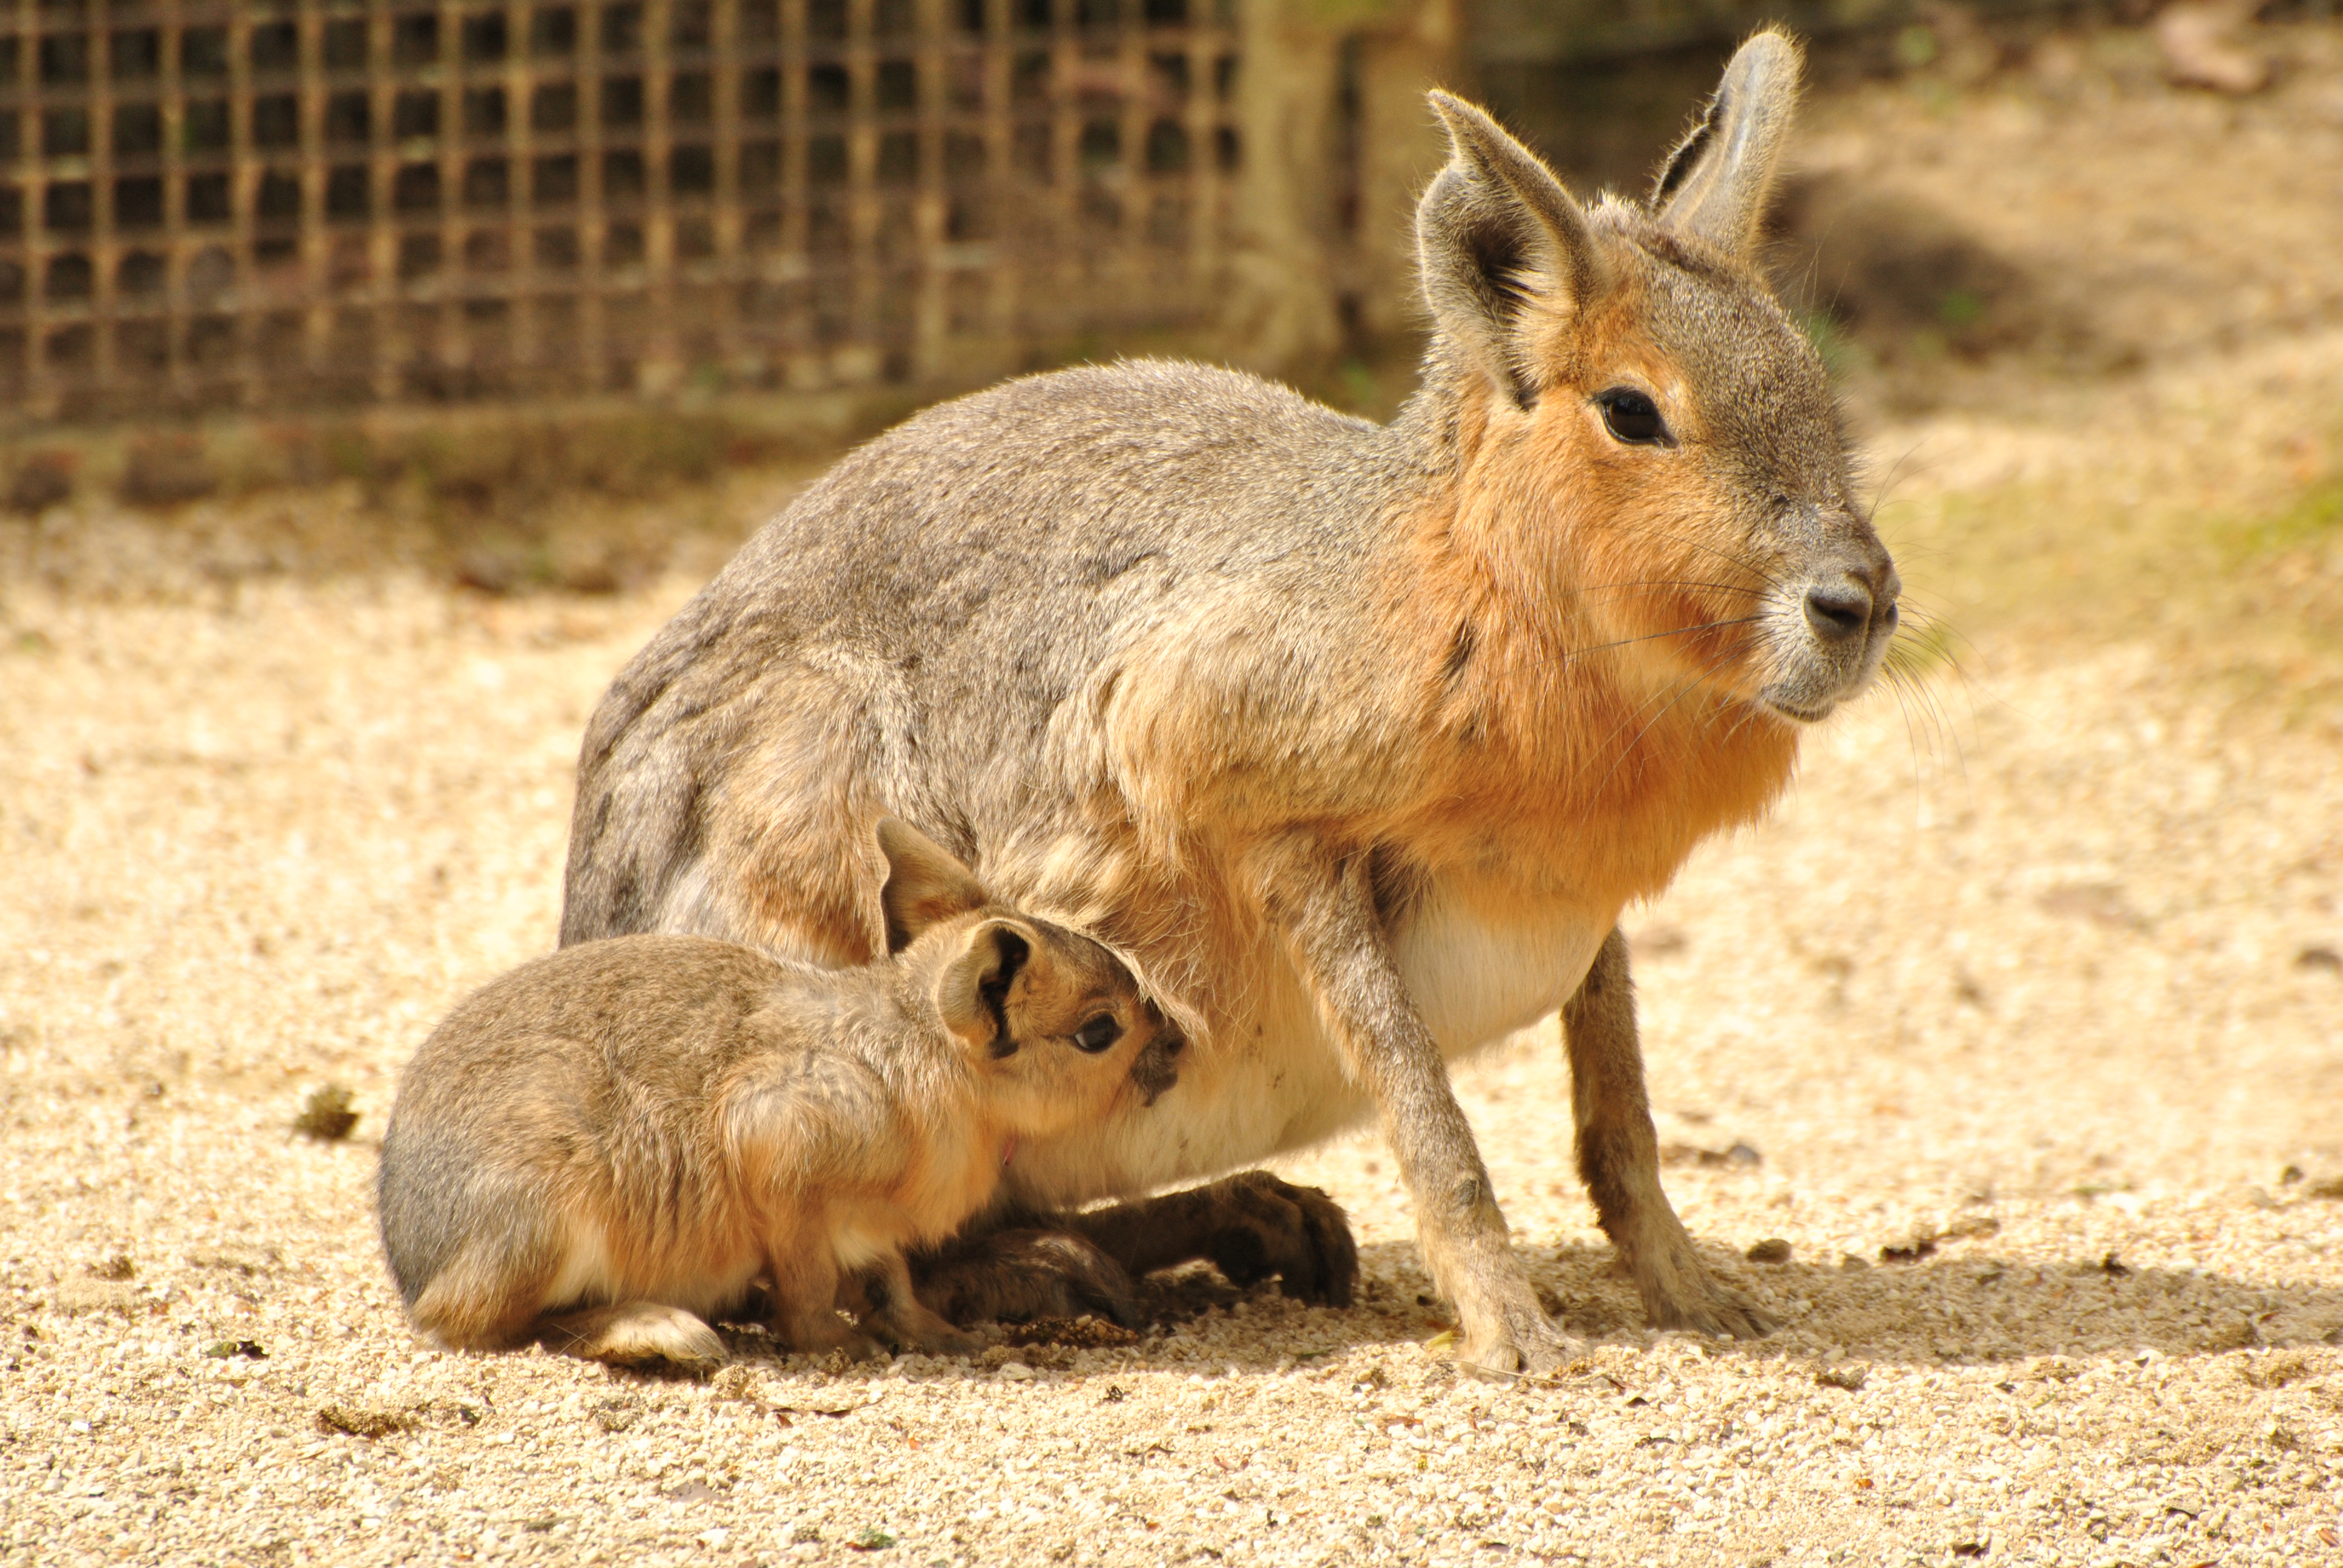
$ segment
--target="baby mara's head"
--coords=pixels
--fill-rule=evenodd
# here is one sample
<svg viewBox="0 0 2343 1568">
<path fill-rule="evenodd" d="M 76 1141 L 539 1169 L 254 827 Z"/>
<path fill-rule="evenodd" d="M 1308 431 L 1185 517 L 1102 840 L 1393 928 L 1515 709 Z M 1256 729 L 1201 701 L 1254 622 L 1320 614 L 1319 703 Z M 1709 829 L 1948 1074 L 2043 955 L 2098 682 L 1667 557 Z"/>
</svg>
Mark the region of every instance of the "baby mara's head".
<svg viewBox="0 0 2343 1568">
<path fill-rule="evenodd" d="M 900 819 L 888 818 L 878 825 L 878 841 L 889 869 L 881 894 L 890 951 L 903 972 L 928 999 L 964 1053 L 989 1109 L 1010 1131 L 1039 1138 L 1107 1116 L 1129 1099 L 1148 1107 L 1178 1081 L 1175 1060 L 1186 1043 L 1178 1030 L 1145 996 L 1129 968 L 1108 949 L 1081 934 L 996 904 L 965 865 Z"/>
</svg>

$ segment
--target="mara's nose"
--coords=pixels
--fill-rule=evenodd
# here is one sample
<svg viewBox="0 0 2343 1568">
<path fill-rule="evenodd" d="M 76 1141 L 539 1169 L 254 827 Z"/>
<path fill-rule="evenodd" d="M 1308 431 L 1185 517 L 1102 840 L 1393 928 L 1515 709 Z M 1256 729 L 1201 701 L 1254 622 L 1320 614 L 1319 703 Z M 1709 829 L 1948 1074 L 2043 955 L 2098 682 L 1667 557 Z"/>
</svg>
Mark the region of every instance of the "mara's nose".
<svg viewBox="0 0 2343 1568">
<path fill-rule="evenodd" d="M 1840 642 L 1862 635 L 1868 627 L 1873 601 L 1869 588 L 1850 578 L 1843 578 L 1833 583 L 1813 586 L 1805 598 L 1805 616 L 1816 636 L 1825 642 Z"/>
<path fill-rule="evenodd" d="M 1903 592 L 1903 584 L 1883 555 L 1878 565 L 1845 570 L 1806 588 L 1806 624 L 1823 642 L 1847 642 L 1870 630 L 1896 630 L 1896 596 Z"/>
</svg>

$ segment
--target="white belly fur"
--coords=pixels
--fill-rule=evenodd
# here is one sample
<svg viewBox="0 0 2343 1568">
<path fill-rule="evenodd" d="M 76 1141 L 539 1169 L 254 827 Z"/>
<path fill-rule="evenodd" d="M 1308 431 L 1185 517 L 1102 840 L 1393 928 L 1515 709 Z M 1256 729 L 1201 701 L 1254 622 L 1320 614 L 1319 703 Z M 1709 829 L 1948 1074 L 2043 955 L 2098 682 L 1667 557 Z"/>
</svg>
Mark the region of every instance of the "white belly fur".
<svg viewBox="0 0 2343 1568">
<path fill-rule="evenodd" d="M 1616 920 L 1616 911 L 1590 912 L 1582 908 L 1556 903 L 1540 906 L 1534 916 L 1500 924 L 1484 919 L 1460 899 L 1444 898 L 1436 891 L 1393 941 L 1395 962 L 1421 1016 L 1450 1060 L 1494 1042 L 1554 1011 L 1575 991 Z"/>
<path fill-rule="evenodd" d="M 1181 1063 L 1181 1081 L 1151 1110 L 1131 1109 L 1103 1126 L 1019 1150 L 1007 1183 L 1026 1200 L 1055 1206 L 1136 1192 L 1222 1172 L 1318 1142 L 1372 1116 L 1373 1104 L 1347 1077 L 1305 991 L 1278 954 L 1261 953 L 1246 1019 L 1195 1050 Z M 1552 902 L 1503 924 L 1493 923 L 1464 900 L 1433 890 L 1391 940 L 1393 960 L 1418 1010 L 1447 1060 L 1460 1060 L 1548 1015 L 1574 992 L 1617 916 Z"/>
</svg>

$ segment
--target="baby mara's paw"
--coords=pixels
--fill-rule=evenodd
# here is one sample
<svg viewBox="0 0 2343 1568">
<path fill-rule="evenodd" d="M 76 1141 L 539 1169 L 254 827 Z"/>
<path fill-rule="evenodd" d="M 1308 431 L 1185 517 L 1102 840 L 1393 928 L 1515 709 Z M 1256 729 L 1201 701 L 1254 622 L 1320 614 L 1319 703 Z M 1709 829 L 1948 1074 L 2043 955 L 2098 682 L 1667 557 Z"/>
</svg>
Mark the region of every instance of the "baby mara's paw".
<svg viewBox="0 0 2343 1568">
<path fill-rule="evenodd" d="M 548 1347 L 585 1359 L 644 1370 L 666 1369 L 703 1377 L 730 1359 L 719 1338 L 708 1324 L 689 1311 L 663 1304 L 638 1302 L 592 1309 L 546 1321 L 544 1339 Z"/>
</svg>

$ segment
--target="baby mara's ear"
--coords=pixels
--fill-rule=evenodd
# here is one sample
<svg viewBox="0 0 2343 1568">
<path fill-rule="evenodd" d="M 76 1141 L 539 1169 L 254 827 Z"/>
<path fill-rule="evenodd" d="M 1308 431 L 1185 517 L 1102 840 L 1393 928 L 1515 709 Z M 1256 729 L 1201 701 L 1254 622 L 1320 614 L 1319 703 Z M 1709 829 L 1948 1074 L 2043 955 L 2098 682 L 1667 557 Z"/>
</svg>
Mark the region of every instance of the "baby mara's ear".
<svg viewBox="0 0 2343 1568">
<path fill-rule="evenodd" d="M 980 910 L 990 900 L 974 875 L 950 852 L 897 818 L 881 818 L 876 828 L 877 840 L 890 869 L 880 893 L 889 954 L 900 953 L 932 925 Z"/>
<path fill-rule="evenodd" d="M 1163 1092 L 1177 1085 L 1179 1075 L 1175 1060 L 1184 1049 L 1187 1041 L 1177 1027 L 1151 1006 L 1146 1008 L 1146 1018 L 1152 1030 L 1151 1037 L 1133 1059 L 1130 1079 L 1139 1092 L 1142 1107 L 1151 1107 Z"/>
<path fill-rule="evenodd" d="M 1746 256 L 1752 249 L 1775 185 L 1781 152 L 1795 116 L 1802 57 L 1799 46 L 1784 33 L 1768 28 L 1751 35 L 1729 62 L 1716 92 L 1655 176 L 1652 205 L 1660 221 L 1679 233 L 1694 235 L 1733 256 Z"/>
<path fill-rule="evenodd" d="M 996 1059 L 1012 1055 L 1020 1047 L 1007 1027 L 1006 997 L 1019 971 L 1029 958 L 1038 939 L 1032 930 L 1011 920 L 991 919 L 971 927 L 960 951 L 945 967 L 935 982 L 934 998 L 946 1027 L 973 1048 L 984 1049 Z"/>
<path fill-rule="evenodd" d="M 1537 360 L 1538 317 L 1582 315 L 1609 291 L 1611 273 L 1583 210 L 1542 162 L 1480 109 L 1437 90 L 1428 95 L 1451 136 L 1452 159 L 1420 200 L 1416 217 L 1420 268 L 1426 299 L 1441 328 L 1524 409 L 1534 406 L 1544 384 Z"/>
</svg>

